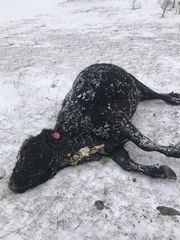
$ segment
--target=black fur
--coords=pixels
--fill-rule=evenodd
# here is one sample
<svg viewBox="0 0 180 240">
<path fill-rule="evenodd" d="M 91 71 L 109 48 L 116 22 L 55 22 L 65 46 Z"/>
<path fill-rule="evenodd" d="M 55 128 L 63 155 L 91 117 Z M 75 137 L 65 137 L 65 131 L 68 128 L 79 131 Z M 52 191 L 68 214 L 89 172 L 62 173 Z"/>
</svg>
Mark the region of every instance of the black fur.
<svg viewBox="0 0 180 240">
<path fill-rule="evenodd" d="M 88 67 L 81 72 L 77 77 L 70 92 L 67 95 L 58 116 L 57 122 L 54 129 L 44 129 L 39 135 L 27 139 L 23 144 L 18 155 L 18 159 L 10 179 L 9 188 L 15 192 L 20 193 L 25 191 L 46 181 L 55 175 L 59 170 L 72 165 L 74 160 L 81 155 L 78 151 L 86 146 L 94 154 L 81 158 L 73 163 L 76 164 L 96 160 L 105 155 L 110 157 L 126 170 L 131 171 L 137 171 L 153 177 L 171 178 L 175 180 L 176 176 L 172 169 L 165 166 L 147 166 L 138 164 L 131 160 L 128 154 L 123 147 L 124 143 L 129 140 L 133 141 L 139 147 L 147 151 L 158 151 L 168 156 L 180 158 L 180 150 L 172 146 L 166 147 L 155 144 L 136 129 L 129 120 L 135 111 L 138 103 L 142 100 L 155 99 L 163 99 L 171 104 L 180 105 L 180 95 L 175 93 L 165 94 L 158 94 L 141 83 L 134 77 L 121 68 L 111 64 L 96 64 Z M 60 139 L 54 139 L 52 135 L 55 132 L 60 133 Z M 103 146 L 103 150 L 94 152 L 95 146 Z"/>
</svg>

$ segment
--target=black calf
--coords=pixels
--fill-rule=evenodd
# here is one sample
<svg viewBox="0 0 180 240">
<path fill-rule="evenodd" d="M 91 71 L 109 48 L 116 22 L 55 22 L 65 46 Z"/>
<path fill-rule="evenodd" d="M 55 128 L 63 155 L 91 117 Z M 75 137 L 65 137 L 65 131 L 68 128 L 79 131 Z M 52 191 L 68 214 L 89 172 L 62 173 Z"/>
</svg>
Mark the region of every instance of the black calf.
<svg viewBox="0 0 180 240">
<path fill-rule="evenodd" d="M 40 134 L 35 137 L 31 137 L 24 142 L 19 152 L 17 162 L 10 179 L 9 186 L 12 191 L 19 193 L 23 192 L 46 181 L 54 176 L 60 169 L 82 163 L 86 161 L 92 161 L 100 159 L 104 155 L 109 156 L 123 168 L 129 171 L 137 171 L 152 177 L 156 177 L 176 179 L 176 175 L 173 170 L 164 165 L 160 166 L 147 166 L 138 164 L 131 160 L 128 154 L 123 147 L 124 143 L 129 140 L 133 141 L 140 148 L 147 151 L 158 151 L 170 157 L 180 158 L 180 149 L 173 146 L 161 146 L 153 142 L 136 129 L 129 120 L 135 111 L 138 103 L 142 100 L 155 99 L 162 99 L 171 104 L 176 105 L 180 105 L 180 94 L 173 93 L 167 94 L 158 94 L 141 83 L 133 76 L 117 66 L 110 64 L 95 64 L 83 70 L 76 79 L 71 90 L 67 95 L 63 103 L 62 109 L 60 110 L 56 125 L 53 130 L 49 129 L 42 130 Z"/>
</svg>

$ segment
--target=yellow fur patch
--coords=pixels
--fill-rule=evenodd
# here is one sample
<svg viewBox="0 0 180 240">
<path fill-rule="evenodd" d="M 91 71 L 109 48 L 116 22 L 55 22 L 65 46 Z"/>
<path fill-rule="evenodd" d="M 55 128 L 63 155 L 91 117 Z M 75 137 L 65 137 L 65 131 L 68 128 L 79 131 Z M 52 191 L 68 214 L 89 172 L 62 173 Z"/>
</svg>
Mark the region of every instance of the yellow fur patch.
<svg viewBox="0 0 180 240">
<path fill-rule="evenodd" d="M 80 162 L 86 157 L 89 157 L 97 153 L 107 154 L 105 152 L 105 147 L 103 143 L 102 145 L 98 145 L 91 148 L 87 147 L 87 146 L 83 148 L 82 148 L 72 156 L 70 155 L 72 154 L 68 154 L 68 157 L 70 157 L 69 161 L 70 165 L 74 166 L 78 164 Z"/>
</svg>

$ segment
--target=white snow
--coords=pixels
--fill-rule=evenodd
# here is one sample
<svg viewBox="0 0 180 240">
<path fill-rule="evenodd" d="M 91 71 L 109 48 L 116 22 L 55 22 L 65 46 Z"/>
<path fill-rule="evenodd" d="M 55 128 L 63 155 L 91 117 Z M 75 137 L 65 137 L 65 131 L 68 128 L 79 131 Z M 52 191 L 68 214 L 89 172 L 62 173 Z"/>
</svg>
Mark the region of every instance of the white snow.
<svg viewBox="0 0 180 240">
<path fill-rule="evenodd" d="M 31 18 L 35 17 L 35 16 L 43 14 L 43 15 L 48 14 L 52 12 L 56 9 L 56 3 L 57 5 L 59 1 L 57 0 L 46 1 L 42 0 L 30 0 L 32 1 L 24 0 L 25 1 L 19 0 L 1 0 L 0 3 L 0 22 L 15 21 L 15 20 Z"/>
<path fill-rule="evenodd" d="M 160 205 L 168 206 L 180 210 L 180 159 L 168 158 L 158 153 L 147 153 L 128 143 L 126 147 L 135 161 L 147 164 L 166 164 L 174 169 L 178 177 L 176 181 L 153 179 L 134 173 L 130 173 L 123 170 L 111 160 L 103 165 L 98 162 L 90 163 L 62 170 L 51 180 L 21 195 L 13 194 L 8 188 L 8 181 L 16 160 L 17 152 L 23 141 L 27 136 L 39 133 L 41 129 L 53 127 L 63 99 L 77 75 L 84 67 L 97 62 L 111 62 L 124 68 L 153 89 L 161 92 L 180 91 L 180 40 L 180 17 L 168 11 L 162 20 L 162 10 L 155 0 L 141 0 L 141 9 L 131 10 L 131 1 L 123 0 L 30 0 L 0 0 L 0 150 L 0 239 L 11 240 L 62 240 L 110 240 L 180 240 L 180 217 L 161 216 L 155 208 Z M 168 105 L 159 100 L 140 103 L 132 122 L 145 134 L 154 141 L 163 144 L 174 144 L 180 141 L 180 129 L 179 125 L 180 111 L 179 107 Z M 95 200 L 103 200 L 108 208 L 101 211 L 94 206 Z M 135 177 L 137 182 L 132 182 Z"/>
</svg>

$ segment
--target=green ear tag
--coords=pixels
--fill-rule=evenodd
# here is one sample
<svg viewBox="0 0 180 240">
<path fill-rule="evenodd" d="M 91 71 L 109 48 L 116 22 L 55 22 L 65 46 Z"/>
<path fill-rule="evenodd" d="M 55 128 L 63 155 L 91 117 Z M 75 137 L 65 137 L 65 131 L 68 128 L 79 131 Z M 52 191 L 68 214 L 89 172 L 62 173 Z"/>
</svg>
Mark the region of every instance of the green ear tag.
<svg viewBox="0 0 180 240">
<path fill-rule="evenodd" d="M 100 160 L 101 164 L 106 164 L 108 162 L 109 158 L 105 156 L 103 156 Z"/>
</svg>

